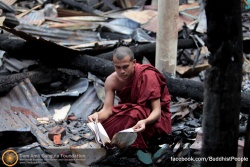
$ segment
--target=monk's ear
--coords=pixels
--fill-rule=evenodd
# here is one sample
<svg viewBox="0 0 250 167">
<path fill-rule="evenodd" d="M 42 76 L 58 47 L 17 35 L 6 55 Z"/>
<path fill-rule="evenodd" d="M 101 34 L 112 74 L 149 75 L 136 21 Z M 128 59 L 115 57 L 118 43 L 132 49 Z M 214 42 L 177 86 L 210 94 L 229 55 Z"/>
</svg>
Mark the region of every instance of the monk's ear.
<svg viewBox="0 0 250 167">
<path fill-rule="evenodd" d="M 136 59 L 134 59 L 133 61 L 134 65 L 136 63 Z"/>
</svg>

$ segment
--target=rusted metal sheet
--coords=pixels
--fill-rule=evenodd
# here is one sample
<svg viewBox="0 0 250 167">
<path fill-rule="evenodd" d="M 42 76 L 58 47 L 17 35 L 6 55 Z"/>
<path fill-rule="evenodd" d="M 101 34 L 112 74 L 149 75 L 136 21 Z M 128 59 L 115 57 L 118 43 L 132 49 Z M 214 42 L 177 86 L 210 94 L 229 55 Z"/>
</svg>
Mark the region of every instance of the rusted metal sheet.
<svg viewBox="0 0 250 167">
<path fill-rule="evenodd" d="M 87 16 L 91 15 L 90 13 L 82 11 L 78 11 L 71 9 L 69 9 L 57 8 L 58 16 L 59 17 L 75 16 Z"/>
<path fill-rule="evenodd" d="M 27 79 L 22 82 L 16 86 L 5 96 L 0 98 L 0 131 L 16 130 L 21 131 L 31 131 L 35 135 L 42 146 L 47 147 L 53 144 L 47 137 L 38 127 L 36 118 L 49 116 L 50 114 L 45 105 L 42 101 L 39 95 L 33 86 L 28 79 Z"/>
<path fill-rule="evenodd" d="M 138 11 L 132 10 L 128 10 L 124 12 L 123 13 L 123 14 L 125 17 L 130 19 L 138 23 L 142 24 L 146 23 L 150 20 L 157 15 L 157 11 L 149 10 Z"/>
<path fill-rule="evenodd" d="M 157 26 L 158 28 L 157 23 L 157 16 L 154 17 L 150 20 L 144 24 L 140 26 L 142 27 L 140 28 L 144 28 L 143 29 L 151 31 L 155 33 L 157 32 Z"/>
<path fill-rule="evenodd" d="M 194 4 L 186 4 L 179 6 L 179 16 L 177 20 L 177 27 L 178 31 L 182 30 L 182 26 L 184 25 L 184 21 L 187 25 L 191 24 L 197 20 L 199 13 L 199 5 L 196 3 L 192 3 Z M 141 28 L 143 28 L 147 30 L 151 31 L 155 33 L 157 32 L 157 22 L 158 18 L 157 14 L 152 17 L 152 18 L 147 21 L 145 19 L 144 23 L 141 23 Z M 124 15 L 130 15 L 130 13 L 128 13 L 128 14 L 124 12 Z M 142 14 L 141 18 L 143 16 Z M 139 17 L 138 15 L 137 17 Z M 145 15 L 144 17 L 146 17 Z"/>
</svg>

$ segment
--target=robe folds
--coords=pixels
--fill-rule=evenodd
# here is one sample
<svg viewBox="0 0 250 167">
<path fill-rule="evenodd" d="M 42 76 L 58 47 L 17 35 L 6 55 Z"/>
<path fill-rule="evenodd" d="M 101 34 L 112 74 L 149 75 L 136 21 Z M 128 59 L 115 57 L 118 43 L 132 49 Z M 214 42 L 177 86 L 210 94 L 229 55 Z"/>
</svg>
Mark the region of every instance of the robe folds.
<svg viewBox="0 0 250 167">
<path fill-rule="evenodd" d="M 172 131 L 171 120 L 171 116 L 170 107 L 171 97 L 168 90 L 165 77 L 155 68 L 151 65 L 147 64 L 143 64 L 143 65 L 136 63 L 134 75 L 128 83 L 123 87 L 121 91 L 117 92 L 117 96 L 121 99 L 118 104 L 112 108 L 113 113 L 110 118 L 109 118 L 102 123 L 110 138 L 112 139 L 113 135 L 118 132 L 125 129 L 133 127 L 139 120 L 146 119 L 150 114 L 152 110 L 151 108 L 150 101 L 151 99 L 160 98 L 161 104 L 161 117 L 155 122 L 151 124 L 147 125 L 145 131 L 139 132 L 136 141 L 130 147 L 137 148 L 148 148 L 147 141 L 155 134 L 161 135 L 162 133 L 168 134 Z"/>
</svg>

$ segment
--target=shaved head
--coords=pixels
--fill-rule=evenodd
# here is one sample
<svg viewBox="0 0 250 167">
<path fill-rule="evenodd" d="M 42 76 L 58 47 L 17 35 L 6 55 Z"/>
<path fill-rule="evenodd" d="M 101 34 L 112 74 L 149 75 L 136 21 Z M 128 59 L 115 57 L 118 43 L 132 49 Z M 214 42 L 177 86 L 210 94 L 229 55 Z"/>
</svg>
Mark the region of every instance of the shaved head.
<svg viewBox="0 0 250 167">
<path fill-rule="evenodd" d="M 117 58 L 119 60 L 121 60 L 125 58 L 127 56 L 131 57 L 130 58 L 130 61 L 133 61 L 134 59 L 134 54 L 133 52 L 130 48 L 123 46 L 116 48 L 113 53 L 113 59 L 114 57 Z"/>
</svg>

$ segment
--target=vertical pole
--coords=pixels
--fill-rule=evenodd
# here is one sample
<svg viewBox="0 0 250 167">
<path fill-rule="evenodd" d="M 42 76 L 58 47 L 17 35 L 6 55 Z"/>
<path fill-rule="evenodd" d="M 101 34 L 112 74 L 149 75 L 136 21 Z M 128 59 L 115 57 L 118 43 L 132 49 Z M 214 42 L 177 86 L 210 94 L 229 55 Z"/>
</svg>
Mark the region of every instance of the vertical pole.
<svg viewBox="0 0 250 167">
<path fill-rule="evenodd" d="M 179 1 L 177 0 L 158 0 L 158 21 L 157 26 L 156 57 L 156 61 L 155 65 L 158 70 L 162 72 L 167 72 L 172 74 L 175 75 L 176 68 L 177 44 L 178 34 L 177 25 L 177 21 L 179 13 Z"/>
<path fill-rule="evenodd" d="M 152 6 L 157 6 L 158 4 L 158 0 L 152 0 L 151 3 Z"/>
<path fill-rule="evenodd" d="M 206 76 L 204 84 L 204 96 L 203 119 L 203 135 L 202 156 L 208 158 L 208 162 L 202 161 L 201 163 L 201 167 L 209 167 L 213 166 L 224 167 L 231 167 L 236 166 L 236 162 L 233 158 L 237 158 L 239 126 L 239 115 L 241 103 L 242 63 L 243 65 L 242 40 L 241 6 L 241 0 L 205 0 L 205 7 L 207 22 L 207 45 L 210 52 L 209 61 L 211 68 L 206 71 Z"/>
</svg>

